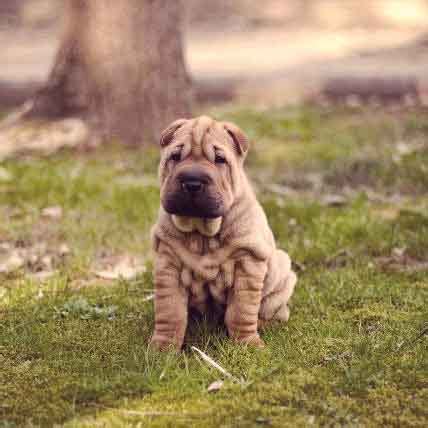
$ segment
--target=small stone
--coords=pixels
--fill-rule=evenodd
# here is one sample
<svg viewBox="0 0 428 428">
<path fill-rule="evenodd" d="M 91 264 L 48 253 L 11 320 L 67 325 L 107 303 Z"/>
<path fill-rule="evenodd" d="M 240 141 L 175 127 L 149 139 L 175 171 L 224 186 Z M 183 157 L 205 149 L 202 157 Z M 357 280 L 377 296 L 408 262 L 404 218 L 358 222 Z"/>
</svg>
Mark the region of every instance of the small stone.
<svg viewBox="0 0 428 428">
<path fill-rule="evenodd" d="M 215 392 L 219 390 L 223 387 L 224 382 L 220 380 L 217 380 L 209 385 L 207 389 L 208 392 Z"/>
<path fill-rule="evenodd" d="M 0 262 L 0 273 L 9 273 L 15 271 L 19 269 L 23 266 L 25 262 L 23 258 L 16 252 L 14 252 L 2 260 Z"/>
<path fill-rule="evenodd" d="M 58 250 L 60 255 L 63 256 L 64 256 L 70 253 L 70 249 L 67 244 L 63 243 L 64 244 L 61 244 Z"/>
<path fill-rule="evenodd" d="M 392 249 L 392 255 L 396 257 L 401 258 L 404 254 L 406 250 L 406 248 L 404 247 L 396 247 Z"/>
<path fill-rule="evenodd" d="M 41 215 L 44 217 L 52 219 L 59 219 L 62 217 L 63 213 L 62 207 L 60 206 L 49 206 L 51 207 L 47 207 L 42 210 Z"/>
</svg>

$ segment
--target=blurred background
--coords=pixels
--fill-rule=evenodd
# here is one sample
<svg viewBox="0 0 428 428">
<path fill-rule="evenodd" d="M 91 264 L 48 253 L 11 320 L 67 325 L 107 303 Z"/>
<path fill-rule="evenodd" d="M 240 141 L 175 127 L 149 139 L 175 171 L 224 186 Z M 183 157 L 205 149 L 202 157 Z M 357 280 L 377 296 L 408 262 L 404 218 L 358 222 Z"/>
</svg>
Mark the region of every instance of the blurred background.
<svg viewBox="0 0 428 428">
<path fill-rule="evenodd" d="M 307 99 L 318 101 L 324 87 L 330 88 L 331 80 L 340 87 L 331 97 L 352 95 L 352 85 L 357 86 L 356 93 L 367 91 L 371 95 L 388 97 L 380 82 L 368 82 L 372 77 L 390 79 L 389 85 L 399 84 L 399 79 L 414 79 L 418 86 L 418 93 L 423 99 L 428 55 L 427 19 L 428 15 L 428 1 L 424 0 L 268 0 L 261 2 L 246 0 L 208 2 L 201 0 L 186 1 L 184 38 L 186 62 L 192 77 L 197 84 L 200 100 L 216 103 L 230 100 L 263 105 L 295 103 Z M 64 5 L 62 0 L 2 0 L 0 7 L 0 34 L 3 64 L 0 71 L 0 102 L 3 107 L 17 105 L 46 80 L 59 45 Z M 336 81 L 345 77 L 349 82 Z M 412 95 L 410 87 L 405 90 Z"/>
</svg>

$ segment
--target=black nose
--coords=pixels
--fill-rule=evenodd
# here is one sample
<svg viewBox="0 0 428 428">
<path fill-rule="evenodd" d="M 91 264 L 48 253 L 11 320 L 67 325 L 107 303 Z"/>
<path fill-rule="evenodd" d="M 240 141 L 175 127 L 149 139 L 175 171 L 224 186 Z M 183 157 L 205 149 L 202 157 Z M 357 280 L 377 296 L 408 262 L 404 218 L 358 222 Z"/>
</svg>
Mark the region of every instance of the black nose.
<svg viewBox="0 0 428 428">
<path fill-rule="evenodd" d="M 184 191 L 194 194 L 203 191 L 206 185 L 210 184 L 210 178 L 203 170 L 199 170 L 194 168 L 187 170 L 179 172 L 181 173 L 177 177 Z"/>
<path fill-rule="evenodd" d="M 198 180 L 187 180 L 182 182 L 182 186 L 184 190 L 190 193 L 194 193 L 202 191 L 204 184 L 202 181 Z"/>
</svg>

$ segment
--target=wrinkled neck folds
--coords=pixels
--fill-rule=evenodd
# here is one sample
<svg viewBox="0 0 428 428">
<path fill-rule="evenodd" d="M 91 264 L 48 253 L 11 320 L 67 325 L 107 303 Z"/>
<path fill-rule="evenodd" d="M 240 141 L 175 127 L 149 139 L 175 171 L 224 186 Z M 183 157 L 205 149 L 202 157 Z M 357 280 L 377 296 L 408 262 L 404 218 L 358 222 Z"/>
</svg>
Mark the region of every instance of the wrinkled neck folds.
<svg viewBox="0 0 428 428">
<path fill-rule="evenodd" d="M 211 218 L 187 217 L 183 216 L 171 215 L 172 221 L 175 227 L 180 231 L 184 233 L 198 232 L 202 235 L 209 237 L 213 237 L 219 233 L 221 228 L 223 217 Z"/>
</svg>

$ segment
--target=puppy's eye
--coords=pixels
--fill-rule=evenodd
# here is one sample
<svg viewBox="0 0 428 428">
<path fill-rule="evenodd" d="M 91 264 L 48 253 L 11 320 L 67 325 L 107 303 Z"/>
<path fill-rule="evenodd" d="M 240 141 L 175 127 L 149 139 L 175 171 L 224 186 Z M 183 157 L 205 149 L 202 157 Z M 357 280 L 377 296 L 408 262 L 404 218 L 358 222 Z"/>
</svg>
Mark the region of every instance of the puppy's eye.
<svg viewBox="0 0 428 428">
<path fill-rule="evenodd" d="M 215 158 L 215 163 L 220 164 L 224 164 L 226 163 L 226 159 L 225 158 L 222 154 L 218 153 L 216 153 Z"/>
<path fill-rule="evenodd" d="M 175 162 L 179 162 L 181 159 L 181 154 L 180 152 L 176 152 L 171 154 L 170 159 L 174 161 Z"/>
</svg>

